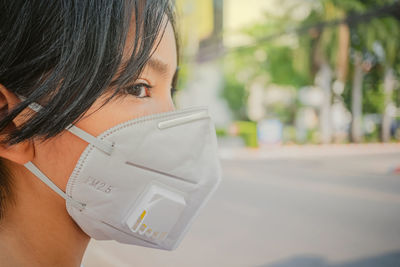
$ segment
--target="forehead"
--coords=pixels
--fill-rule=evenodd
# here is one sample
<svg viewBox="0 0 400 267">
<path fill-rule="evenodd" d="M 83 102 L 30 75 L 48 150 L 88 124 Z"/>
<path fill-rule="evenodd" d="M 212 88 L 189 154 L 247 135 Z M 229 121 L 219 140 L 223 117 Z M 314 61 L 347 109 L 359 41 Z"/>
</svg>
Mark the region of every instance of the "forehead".
<svg viewBox="0 0 400 267">
<path fill-rule="evenodd" d="M 152 49 L 151 58 L 147 64 L 146 63 L 146 68 L 149 67 L 155 70 L 164 74 L 171 72 L 175 72 L 177 65 L 177 50 L 175 34 L 174 30 L 172 25 L 166 15 L 160 27 L 160 30 L 157 37 Z M 135 20 L 136 19 L 132 18 L 126 41 L 122 59 L 124 63 L 129 59 L 132 53 L 134 44 L 135 34 Z"/>
<path fill-rule="evenodd" d="M 151 57 L 151 62 L 148 63 L 149 67 L 158 67 L 162 67 L 163 63 L 167 65 L 168 71 L 174 73 L 177 67 L 177 50 L 175 34 L 172 26 L 170 22 L 166 21 L 166 25 L 163 27 L 155 44 L 154 52 Z"/>
</svg>

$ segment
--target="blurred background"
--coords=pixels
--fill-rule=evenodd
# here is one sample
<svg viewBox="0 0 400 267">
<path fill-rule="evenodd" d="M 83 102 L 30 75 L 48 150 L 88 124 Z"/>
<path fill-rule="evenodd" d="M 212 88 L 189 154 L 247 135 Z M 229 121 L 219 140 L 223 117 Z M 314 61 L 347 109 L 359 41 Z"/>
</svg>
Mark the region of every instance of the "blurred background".
<svg viewBox="0 0 400 267">
<path fill-rule="evenodd" d="M 188 266 L 351 267 L 400 266 L 400 4 L 399 0 L 176 0 L 182 55 L 179 72 L 179 83 L 175 101 L 178 107 L 205 105 L 209 107 L 216 126 L 223 170 L 223 181 L 219 189 L 199 217 L 177 251 L 167 252 L 123 245 L 113 242 L 92 241 L 84 259 L 85 266 Z"/>
<path fill-rule="evenodd" d="M 345 1 L 335 0 L 328 1 L 322 0 L 246 0 L 205 1 L 179 0 L 178 4 L 180 17 L 179 21 L 183 51 L 180 78 L 180 92 L 177 97 L 178 105 L 205 103 L 211 105 L 219 136 L 241 136 L 245 145 L 255 147 L 266 144 L 322 144 L 333 143 L 390 142 L 400 139 L 399 120 L 400 94 L 398 80 L 399 68 L 400 28 L 398 0 L 349 0 Z"/>
</svg>

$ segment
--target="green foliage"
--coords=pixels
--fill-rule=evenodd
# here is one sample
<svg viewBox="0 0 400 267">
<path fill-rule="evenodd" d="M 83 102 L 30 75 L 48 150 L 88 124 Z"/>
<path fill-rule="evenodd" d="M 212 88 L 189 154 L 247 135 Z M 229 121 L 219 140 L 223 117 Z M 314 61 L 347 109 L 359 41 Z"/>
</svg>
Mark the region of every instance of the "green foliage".
<svg viewBox="0 0 400 267">
<path fill-rule="evenodd" d="M 247 121 L 236 121 L 235 124 L 238 130 L 238 135 L 243 138 L 244 141 L 247 147 L 251 147 L 255 148 L 258 147 L 257 130 L 257 125 L 255 122 Z"/>
<path fill-rule="evenodd" d="M 272 84 L 283 86 L 292 86 L 297 89 L 314 83 L 314 76 L 322 59 L 329 64 L 332 70 L 337 70 L 337 64 L 339 36 L 338 27 L 314 28 L 299 34 L 286 34 L 271 40 L 265 41 L 264 37 L 283 32 L 290 32 L 290 29 L 317 24 L 323 21 L 337 20 L 356 13 L 368 12 L 381 6 L 398 2 L 398 0 L 319 0 L 306 18 L 301 21 L 297 21 L 291 17 L 291 10 L 280 16 L 266 14 L 266 20 L 243 29 L 243 33 L 253 40 L 254 45 L 233 51 L 224 58 L 226 85 L 222 94 L 238 119 L 246 119 L 246 107 L 248 92 L 248 87 L 255 79 L 264 78 L 265 86 Z M 382 113 L 384 109 L 384 92 L 383 87 L 384 71 L 387 66 L 393 68 L 399 77 L 400 71 L 400 22 L 392 17 L 380 17 L 371 20 L 351 25 L 350 49 L 348 53 L 350 57 L 348 78 L 345 87 L 343 97 L 347 106 L 351 111 L 351 94 L 354 63 L 352 57 L 355 51 L 360 52 L 370 67 L 363 66 L 365 73 L 363 84 L 363 98 L 362 107 L 364 113 Z M 298 103 L 289 108 L 278 104 L 268 107 L 268 115 L 280 118 L 284 123 L 292 124 Z M 377 47 L 381 47 L 384 53 L 383 57 L 377 53 Z"/>
<path fill-rule="evenodd" d="M 362 110 L 364 114 L 374 113 L 375 114 L 381 114 L 384 109 L 384 100 L 383 79 L 382 81 L 383 74 L 383 70 L 381 65 L 375 65 L 369 72 L 364 75 L 362 90 Z M 346 88 L 343 97 L 347 108 L 351 111 L 352 85 L 350 81 L 346 86 Z M 352 75 L 354 73 L 349 73 Z"/>
<path fill-rule="evenodd" d="M 182 62 L 180 62 L 178 73 L 178 78 L 176 88 L 177 89 L 179 90 L 185 86 L 188 80 L 189 76 L 190 68 L 187 62 L 189 61 L 187 60 L 182 60 Z"/>
<path fill-rule="evenodd" d="M 326 5 L 326 4 L 330 4 L 337 8 L 340 11 L 336 13 L 342 13 L 343 15 L 343 11 L 349 12 L 356 12 L 360 13 L 364 11 L 366 7 L 366 3 L 371 2 L 375 2 L 375 6 L 376 4 L 376 0 L 371 1 L 367 0 L 358 1 L 350 0 L 325 0 L 321 1 Z"/>
<path fill-rule="evenodd" d="M 247 118 L 246 112 L 247 92 L 245 88 L 245 85 L 237 81 L 236 77 L 230 74 L 225 74 L 225 85 L 222 91 L 222 96 L 227 102 L 229 107 L 233 113 L 236 119 L 246 120 Z"/>
<path fill-rule="evenodd" d="M 364 113 L 383 113 L 384 107 L 384 94 L 382 91 L 381 87 L 378 87 L 378 89 L 372 90 L 366 90 L 364 93 L 363 101 L 363 105 L 364 109 L 363 108 Z"/>
<path fill-rule="evenodd" d="M 226 130 L 226 129 L 221 128 L 217 128 L 216 131 L 216 135 L 219 137 L 224 137 L 228 135 L 227 131 Z"/>
<path fill-rule="evenodd" d="M 268 61 L 264 63 L 264 70 L 268 72 L 270 78 L 270 82 L 281 85 L 290 85 L 298 87 L 304 86 L 310 84 L 310 76 L 308 72 L 306 73 L 295 68 L 296 64 L 298 64 L 297 59 L 296 50 L 290 47 L 286 46 L 272 46 L 267 49 Z M 306 69 L 307 65 L 303 67 Z M 299 50 L 298 53 L 302 53 Z"/>
<path fill-rule="evenodd" d="M 247 96 L 248 98 L 247 87 L 253 80 L 263 76 L 267 84 L 276 84 L 284 86 L 293 86 L 297 88 L 308 85 L 312 82 L 310 55 L 309 39 L 299 39 L 294 35 L 293 43 L 300 42 L 306 45 L 296 46 L 279 42 L 263 42 L 258 45 L 242 48 L 231 52 L 224 58 L 225 80 L 225 86 L 223 90 L 222 95 L 227 101 L 230 108 L 237 119 L 247 119 L 246 110 Z M 256 42 L 264 37 L 283 29 L 294 22 L 284 17 L 271 19 L 270 16 L 266 22 L 253 25 L 242 31 Z M 285 121 L 293 121 L 292 112 L 288 113 L 287 109 L 277 106 L 277 110 L 271 110 L 271 112 L 282 115 Z"/>
</svg>

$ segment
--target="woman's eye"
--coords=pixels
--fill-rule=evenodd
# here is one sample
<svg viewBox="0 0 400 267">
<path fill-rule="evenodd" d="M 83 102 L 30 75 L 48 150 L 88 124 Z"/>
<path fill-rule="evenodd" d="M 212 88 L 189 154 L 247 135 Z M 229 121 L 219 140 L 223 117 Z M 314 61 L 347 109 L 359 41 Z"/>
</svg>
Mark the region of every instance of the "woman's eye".
<svg viewBox="0 0 400 267">
<path fill-rule="evenodd" d="M 133 95 L 138 98 L 142 98 L 151 97 L 151 94 L 150 89 L 153 87 L 149 85 L 144 83 L 138 83 L 125 89 L 127 93 Z"/>
</svg>

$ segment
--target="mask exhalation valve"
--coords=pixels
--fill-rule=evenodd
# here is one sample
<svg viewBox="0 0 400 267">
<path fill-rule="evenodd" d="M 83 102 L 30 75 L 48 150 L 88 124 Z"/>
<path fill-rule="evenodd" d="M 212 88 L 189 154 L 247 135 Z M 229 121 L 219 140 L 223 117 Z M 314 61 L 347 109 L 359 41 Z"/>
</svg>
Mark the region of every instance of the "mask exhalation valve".
<svg viewBox="0 0 400 267">
<path fill-rule="evenodd" d="M 178 192 L 170 190 L 168 188 L 158 184 L 152 184 L 147 191 L 142 197 L 136 207 L 127 218 L 126 224 L 131 231 L 155 242 L 160 242 L 164 240 L 179 218 L 186 205 L 183 194 L 179 194 Z"/>
</svg>

